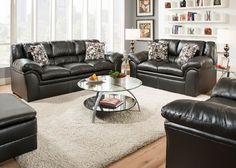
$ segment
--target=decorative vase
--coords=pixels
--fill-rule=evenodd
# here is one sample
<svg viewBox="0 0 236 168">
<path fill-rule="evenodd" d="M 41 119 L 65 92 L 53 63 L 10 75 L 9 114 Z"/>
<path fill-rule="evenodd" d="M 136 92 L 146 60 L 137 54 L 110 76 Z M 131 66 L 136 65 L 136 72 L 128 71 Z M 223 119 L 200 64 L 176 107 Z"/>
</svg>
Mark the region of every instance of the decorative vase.
<svg viewBox="0 0 236 168">
<path fill-rule="evenodd" d="M 125 75 L 129 75 L 130 73 L 130 68 L 128 54 L 126 51 L 124 51 L 123 56 L 122 62 L 123 60 L 121 67 L 121 72 L 125 74 Z"/>
</svg>

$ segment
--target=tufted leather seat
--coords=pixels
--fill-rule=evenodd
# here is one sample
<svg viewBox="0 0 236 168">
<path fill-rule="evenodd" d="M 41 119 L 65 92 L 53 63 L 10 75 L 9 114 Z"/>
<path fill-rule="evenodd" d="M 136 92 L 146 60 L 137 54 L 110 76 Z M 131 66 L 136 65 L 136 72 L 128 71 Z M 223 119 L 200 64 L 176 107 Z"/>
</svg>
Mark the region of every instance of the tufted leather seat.
<svg viewBox="0 0 236 168">
<path fill-rule="evenodd" d="M 153 60 L 150 60 L 143 62 L 138 65 L 137 68 L 138 70 L 142 70 L 147 71 L 157 72 L 158 68 L 158 66 L 162 65 L 163 63 L 164 65 L 164 62 L 160 62 Z"/>
<path fill-rule="evenodd" d="M 67 69 L 62 67 L 56 66 L 47 66 L 49 65 L 43 67 L 43 73 L 41 75 L 42 80 L 48 80 L 61 77 L 69 76 L 70 74 L 70 70 Z"/>
<path fill-rule="evenodd" d="M 62 66 L 69 70 L 71 74 L 72 75 L 76 75 L 81 74 L 94 72 L 94 70 L 93 66 L 89 65 L 86 63 L 69 63 L 67 64 L 63 64 Z"/>
<path fill-rule="evenodd" d="M 139 78 L 143 83 L 145 85 L 170 91 L 188 95 L 192 96 L 196 96 L 202 93 L 205 93 L 212 89 L 216 81 L 216 71 L 213 70 L 215 65 L 217 61 L 216 48 L 216 44 L 213 42 L 197 41 L 187 40 L 165 39 L 155 40 L 156 42 L 160 41 L 168 43 L 168 62 L 164 61 L 148 60 L 148 51 L 143 51 L 129 55 L 130 60 L 131 76 Z M 181 68 L 175 61 L 179 55 L 182 49 L 185 44 L 197 45 L 199 48 L 194 57 L 190 59 L 188 63 L 184 64 Z"/>
<path fill-rule="evenodd" d="M 96 71 L 107 70 L 112 69 L 113 67 L 112 63 L 103 59 L 99 59 L 97 60 L 89 60 L 85 61 L 87 64 L 92 66 Z"/>
<path fill-rule="evenodd" d="M 184 73 L 183 72 L 181 69 L 181 67 L 179 65 L 171 63 L 165 63 L 165 64 L 158 66 L 158 72 L 161 73 L 173 75 L 178 76 L 183 76 Z"/>
<path fill-rule="evenodd" d="M 122 60 L 122 55 L 118 53 L 111 53 L 105 54 L 105 59 L 93 60 L 85 60 L 86 50 L 86 42 L 89 41 L 98 42 L 98 40 L 75 40 L 71 41 L 62 41 L 42 42 L 48 56 L 50 64 L 42 67 L 38 64 L 33 61 L 32 55 L 28 51 L 30 46 L 33 45 L 40 44 L 38 43 L 15 44 L 11 46 L 12 50 L 11 61 L 11 73 L 12 91 L 19 96 L 28 101 L 30 101 L 57 95 L 71 92 L 80 90 L 76 83 L 80 80 L 87 77 L 95 73 L 98 75 L 103 75 L 108 74 L 110 70 L 116 70 L 120 71 L 121 67 Z"/>
</svg>

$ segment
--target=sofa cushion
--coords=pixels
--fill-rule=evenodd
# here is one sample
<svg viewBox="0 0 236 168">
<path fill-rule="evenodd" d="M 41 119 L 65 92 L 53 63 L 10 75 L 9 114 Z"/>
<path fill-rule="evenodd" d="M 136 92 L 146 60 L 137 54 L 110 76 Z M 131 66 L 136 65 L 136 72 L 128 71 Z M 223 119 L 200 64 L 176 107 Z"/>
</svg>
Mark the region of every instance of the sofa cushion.
<svg viewBox="0 0 236 168">
<path fill-rule="evenodd" d="M 168 54 L 171 55 L 175 55 L 175 56 L 179 55 L 177 52 L 177 50 L 180 40 L 170 39 L 161 39 L 158 41 L 163 42 L 168 42 L 169 46 L 168 44 Z"/>
<path fill-rule="evenodd" d="M 167 61 L 168 57 L 167 59 L 168 55 L 168 43 L 166 42 L 150 42 L 148 43 L 149 51 L 149 55 L 148 53 L 149 60 L 162 60 Z"/>
<path fill-rule="evenodd" d="M 65 77 L 70 75 L 70 70 L 68 70 L 68 69 L 58 66 L 47 65 L 43 67 L 43 73 L 41 75 L 42 80 L 48 80 L 56 78 Z"/>
<path fill-rule="evenodd" d="M 103 58 L 105 57 L 105 43 L 101 42 L 86 42 L 86 53 L 85 60 L 93 60 Z"/>
<path fill-rule="evenodd" d="M 178 58 L 176 59 L 176 63 L 181 66 L 188 62 L 189 60 L 189 59 L 193 58 L 199 48 L 198 45 L 185 44 L 185 45 L 182 49 L 180 53 Z"/>
<path fill-rule="evenodd" d="M 29 47 L 29 51 L 33 57 L 34 62 L 38 63 L 41 66 L 49 64 L 49 60 L 44 47 L 42 44 L 37 44 L 39 45 L 32 45 Z"/>
<path fill-rule="evenodd" d="M 160 65 L 162 65 L 166 63 L 162 61 L 149 60 L 147 61 L 146 61 L 142 63 L 137 66 L 137 69 L 140 70 L 148 71 L 157 72 L 159 64 Z"/>
<path fill-rule="evenodd" d="M 86 63 L 69 63 L 71 64 L 66 64 L 62 65 L 64 68 L 65 66 L 65 68 L 70 70 L 72 75 L 82 74 L 87 73 L 93 72 L 95 71 L 94 67 Z"/>
<path fill-rule="evenodd" d="M 179 43 L 177 51 L 177 55 L 179 55 L 183 47 L 187 44 L 192 45 L 190 46 L 197 45 L 198 47 L 198 49 L 195 55 L 198 56 L 202 56 L 203 54 L 204 49 L 205 45 L 206 42 L 202 41 L 197 41 L 185 40 L 181 40 Z"/>
<path fill-rule="evenodd" d="M 76 44 L 70 41 L 54 41 L 56 42 L 51 42 L 52 47 L 53 57 L 58 57 L 71 55 L 69 56 L 75 56 L 76 54 L 75 45 Z"/>
<path fill-rule="evenodd" d="M 182 70 L 181 71 L 181 66 L 180 66 L 175 63 L 165 63 L 165 64 L 158 66 L 158 73 L 162 73 L 178 76 L 183 76 L 184 74 Z"/>
</svg>

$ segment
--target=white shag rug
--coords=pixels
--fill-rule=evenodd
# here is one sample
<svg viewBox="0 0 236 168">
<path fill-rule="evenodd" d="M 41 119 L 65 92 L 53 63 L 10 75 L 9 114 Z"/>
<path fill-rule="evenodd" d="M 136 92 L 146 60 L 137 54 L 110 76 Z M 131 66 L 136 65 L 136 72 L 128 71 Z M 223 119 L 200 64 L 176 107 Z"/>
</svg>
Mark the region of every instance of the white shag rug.
<svg viewBox="0 0 236 168">
<path fill-rule="evenodd" d="M 103 118 L 96 118 L 96 123 L 91 123 L 92 112 L 83 106 L 83 101 L 87 98 L 96 94 L 94 92 L 82 91 L 36 101 L 29 104 L 37 111 L 38 127 L 38 149 L 32 152 L 20 156 L 17 160 L 21 167 L 22 168 L 98 168 L 103 167 L 152 142 L 165 135 L 164 126 L 164 120 L 161 116 L 161 107 L 170 102 L 177 99 L 188 99 L 205 100 L 210 97 L 203 95 L 199 96 L 196 98 L 143 86 L 131 91 L 136 95 L 141 107 L 141 112 L 138 112 L 136 106 L 133 111 L 116 113 Z"/>
</svg>

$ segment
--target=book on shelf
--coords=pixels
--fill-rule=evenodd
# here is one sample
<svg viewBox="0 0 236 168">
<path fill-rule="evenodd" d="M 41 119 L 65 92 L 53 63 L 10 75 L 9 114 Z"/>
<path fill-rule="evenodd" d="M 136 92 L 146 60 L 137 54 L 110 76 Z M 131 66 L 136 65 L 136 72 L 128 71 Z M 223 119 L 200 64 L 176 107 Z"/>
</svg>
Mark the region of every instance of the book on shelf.
<svg viewBox="0 0 236 168">
<path fill-rule="evenodd" d="M 105 98 L 100 101 L 100 106 L 106 108 L 110 108 L 114 109 L 118 107 L 122 104 L 123 104 L 123 101 L 119 100 L 121 99 L 115 98 Z"/>
</svg>

